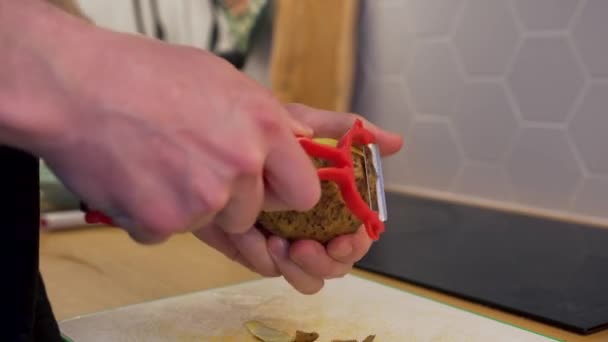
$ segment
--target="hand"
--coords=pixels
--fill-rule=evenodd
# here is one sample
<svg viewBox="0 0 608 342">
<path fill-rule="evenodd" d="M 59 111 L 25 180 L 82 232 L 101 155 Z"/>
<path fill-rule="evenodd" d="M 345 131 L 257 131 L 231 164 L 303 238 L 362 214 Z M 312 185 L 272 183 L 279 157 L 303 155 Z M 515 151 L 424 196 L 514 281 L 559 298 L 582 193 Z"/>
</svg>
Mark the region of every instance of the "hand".
<svg viewBox="0 0 608 342">
<path fill-rule="evenodd" d="M 194 234 L 220 251 L 230 258 L 258 273 L 269 277 L 282 275 L 295 289 L 306 294 L 314 294 L 322 288 L 325 280 L 343 276 L 351 270 L 354 264 L 366 254 L 372 243 L 363 226 L 354 234 L 339 236 L 328 243 L 326 247 L 316 241 L 306 240 L 296 241 L 290 245 L 284 240 L 274 236 L 267 239 L 259 230 L 254 227 L 244 234 L 228 234 L 210 225 Z M 340 138 L 352 125 L 357 115 L 319 110 L 297 104 L 290 104 L 285 106 L 295 119 L 312 128 L 316 136 Z M 402 138 L 381 129 L 363 119 L 364 125 L 376 135 L 381 153 L 386 156 L 396 153 L 402 147 Z"/>
<path fill-rule="evenodd" d="M 248 232 L 262 208 L 304 210 L 314 207 L 320 195 L 320 185 L 314 167 L 295 139 L 294 133 L 309 134 L 266 90 L 224 61 L 204 51 L 183 46 L 174 46 L 141 37 L 99 30 L 88 32 L 86 45 L 51 61 L 60 84 L 56 86 L 65 97 L 60 113 L 44 120 L 47 138 L 36 148 L 49 166 L 68 187 L 91 207 L 107 214 L 141 243 L 159 243 L 173 234 L 195 230 L 210 223 L 220 232 L 235 234 Z"/>
<path fill-rule="evenodd" d="M 278 268 L 288 281 L 295 287 L 306 293 L 314 293 L 320 290 L 324 284 L 324 280 L 342 276 L 350 272 L 354 264 L 360 260 L 368 251 L 372 242 L 362 225 L 356 233 L 337 237 L 329 242 L 326 247 L 315 241 L 306 240 L 298 241 L 289 246 L 283 241 L 275 237 L 271 238 L 269 242 L 271 251 L 277 251 L 275 259 Z M 400 136 L 383 130 L 358 116 L 354 115 L 314 109 L 300 104 L 290 104 L 285 107 L 297 120 L 311 127 L 314 131 L 314 136 L 340 138 L 352 125 L 356 117 L 362 119 L 365 127 L 369 129 L 376 137 L 381 154 L 387 156 L 394 154 L 402 148 L 403 140 Z"/>
</svg>

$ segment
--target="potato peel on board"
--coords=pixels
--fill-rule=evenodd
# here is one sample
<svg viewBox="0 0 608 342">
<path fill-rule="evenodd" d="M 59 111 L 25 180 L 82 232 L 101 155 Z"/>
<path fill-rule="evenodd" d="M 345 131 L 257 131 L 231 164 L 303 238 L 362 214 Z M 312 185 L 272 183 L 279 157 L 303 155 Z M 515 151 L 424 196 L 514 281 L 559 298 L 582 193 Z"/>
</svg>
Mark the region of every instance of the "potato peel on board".
<svg viewBox="0 0 608 342">
<path fill-rule="evenodd" d="M 375 335 L 370 335 L 366 337 L 362 342 L 373 342 L 375 339 Z M 330 342 L 358 342 L 358 341 L 354 339 L 348 340 L 337 340 L 335 339 Z"/>
<path fill-rule="evenodd" d="M 316 342 L 320 336 L 315 332 L 306 332 L 299 330 L 296 331 L 294 336 L 286 332 L 275 329 L 255 320 L 252 320 L 245 323 L 245 326 L 251 334 L 263 342 Z M 369 335 L 361 342 L 373 342 L 375 338 L 375 335 Z M 331 342 L 359 342 L 355 339 L 343 340 L 333 339 Z"/>
<path fill-rule="evenodd" d="M 277 330 L 267 326 L 260 322 L 255 320 L 253 321 L 249 321 L 245 323 L 245 326 L 252 335 L 264 342 L 294 342 L 294 336 L 282 331 Z"/>
<path fill-rule="evenodd" d="M 319 334 L 315 332 L 305 332 L 297 330 L 294 342 L 312 342 L 316 341 L 319 337 Z"/>
</svg>

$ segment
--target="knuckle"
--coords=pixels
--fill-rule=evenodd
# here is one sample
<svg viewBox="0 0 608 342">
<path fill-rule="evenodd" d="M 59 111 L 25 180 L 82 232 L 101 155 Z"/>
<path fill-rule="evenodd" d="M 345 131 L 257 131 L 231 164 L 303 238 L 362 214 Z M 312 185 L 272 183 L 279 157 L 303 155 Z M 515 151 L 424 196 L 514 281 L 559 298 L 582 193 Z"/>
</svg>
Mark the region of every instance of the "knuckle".
<svg viewBox="0 0 608 342">
<path fill-rule="evenodd" d="M 277 135 L 281 131 L 282 125 L 277 117 L 268 113 L 261 113 L 256 116 L 256 120 L 258 125 L 262 131 L 266 136 L 273 136 Z"/>
<path fill-rule="evenodd" d="M 254 147 L 250 147 L 242 150 L 241 154 L 238 159 L 237 166 L 241 174 L 248 175 L 256 176 L 262 174 L 263 169 L 264 165 L 264 158 L 260 152 L 260 150 Z"/>
<path fill-rule="evenodd" d="M 210 213 L 216 213 L 222 211 L 223 208 L 226 207 L 230 197 L 230 194 L 227 187 L 222 187 L 216 191 L 210 192 L 205 192 L 201 193 L 203 200 L 205 206 Z"/>
<path fill-rule="evenodd" d="M 254 100 L 249 103 L 249 108 L 250 114 L 256 126 L 266 135 L 271 135 L 278 134 L 283 127 L 280 117 L 275 114 L 279 111 L 284 109 L 277 104 L 275 104 L 273 100 L 262 97 L 263 98 Z"/>
<path fill-rule="evenodd" d="M 178 214 L 175 208 L 161 202 L 149 203 L 142 211 L 140 222 L 141 229 L 144 230 L 146 235 L 153 236 L 159 238 L 165 238 L 180 230 L 181 226 L 184 222 L 180 222 Z"/>
<path fill-rule="evenodd" d="M 202 178 L 198 178 L 193 181 L 193 188 L 196 206 L 197 215 L 204 214 L 204 215 L 211 214 L 215 214 L 221 211 L 228 203 L 230 196 L 230 190 L 226 181 L 222 181 L 215 177 L 204 177 Z"/>
</svg>

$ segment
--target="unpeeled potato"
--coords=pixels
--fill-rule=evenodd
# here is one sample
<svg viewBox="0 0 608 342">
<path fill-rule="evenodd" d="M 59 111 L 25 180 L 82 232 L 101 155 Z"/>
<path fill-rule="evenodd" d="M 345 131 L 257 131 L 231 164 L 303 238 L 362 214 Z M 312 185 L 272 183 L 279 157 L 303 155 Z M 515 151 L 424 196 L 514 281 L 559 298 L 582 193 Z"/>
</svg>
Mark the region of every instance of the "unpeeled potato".
<svg viewBox="0 0 608 342">
<path fill-rule="evenodd" d="M 322 195 L 315 207 L 308 211 L 303 212 L 291 211 L 263 212 L 258 216 L 258 225 L 272 233 L 289 240 L 310 239 L 324 243 L 340 235 L 354 233 L 361 227 L 362 223 L 349 209 L 343 199 L 337 184 L 331 181 L 321 181 L 321 187 Z M 353 148 L 352 152 L 356 185 L 359 192 L 365 202 L 372 203 L 376 201 L 375 183 L 377 177 L 370 157 L 364 159 L 364 152 L 360 149 Z M 315 157 L 311 157 L 313 163 L 317 169 L 323 167 L 331 167 L 330 162 Z M 338 143 L 333 139 L 315 139 L 315 141 L 334 146 Z M 365 173 L 367 169 L 370 184 L 369 186 Z"/>
</svg>

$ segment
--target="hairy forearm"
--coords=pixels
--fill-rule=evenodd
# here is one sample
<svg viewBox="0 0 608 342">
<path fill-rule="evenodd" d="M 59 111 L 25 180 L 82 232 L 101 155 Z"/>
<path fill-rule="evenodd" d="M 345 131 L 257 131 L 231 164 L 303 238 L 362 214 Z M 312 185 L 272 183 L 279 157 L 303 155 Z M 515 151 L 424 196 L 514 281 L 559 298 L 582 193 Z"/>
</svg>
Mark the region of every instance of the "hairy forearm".
<svg viewBox="0 0 608 342">
<path fill-rule="evenodd" d="M 38 146 L 57 132 L 61 115 L 69 105 L 69 97 L 63 84 L 61 70 L 58 66 L 66 64 L 67 55 L 78 53 L 79 44 L 85 41 L 85 33 L 89 26 L 86 22 L 69 15 L 43 0 L 0 0 L 0 75 L 0 144 L 9 145 L 35 153 Z"/>
</svg>

